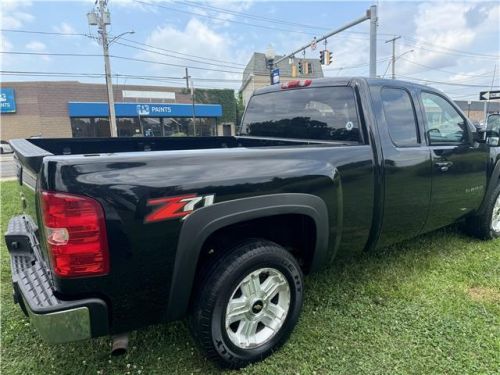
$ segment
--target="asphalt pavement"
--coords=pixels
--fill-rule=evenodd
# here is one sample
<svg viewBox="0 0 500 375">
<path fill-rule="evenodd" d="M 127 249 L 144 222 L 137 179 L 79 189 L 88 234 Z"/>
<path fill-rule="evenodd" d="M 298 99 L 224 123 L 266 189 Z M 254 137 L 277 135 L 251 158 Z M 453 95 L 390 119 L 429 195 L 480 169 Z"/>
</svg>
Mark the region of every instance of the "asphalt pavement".
<svg viewBox="0 0 500 375">
<path fill-rule="evenodd" d="M 4 180 L 13 179 L 16 177 L 16 170 L 15 163 L 13 159 L 13 154 L 1 154 L 0 157 L 0 180 Z"/>
</svg>

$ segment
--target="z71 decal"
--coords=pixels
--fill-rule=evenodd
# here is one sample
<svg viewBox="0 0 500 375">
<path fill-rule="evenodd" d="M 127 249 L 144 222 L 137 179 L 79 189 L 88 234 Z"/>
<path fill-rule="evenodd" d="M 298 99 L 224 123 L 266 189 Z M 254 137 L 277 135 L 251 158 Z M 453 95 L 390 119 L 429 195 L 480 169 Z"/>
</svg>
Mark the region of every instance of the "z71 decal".
<svg viewBox="0 0 500 375">
<path fill-rule="evenodd" d="M 150 223 L 177 218 L 182 218 L 182 221 L 197 208 L 209 206 L 213 204 L 215 195 L 214 194 L 202 196 L 198 196 L 195 194 L 188 194 L 186 195 L 151 199 L 147 201 L 147 206 L 152 206 L 156 207 L 151 213 L 146 216 L 145 223 Z"/>
</svg>

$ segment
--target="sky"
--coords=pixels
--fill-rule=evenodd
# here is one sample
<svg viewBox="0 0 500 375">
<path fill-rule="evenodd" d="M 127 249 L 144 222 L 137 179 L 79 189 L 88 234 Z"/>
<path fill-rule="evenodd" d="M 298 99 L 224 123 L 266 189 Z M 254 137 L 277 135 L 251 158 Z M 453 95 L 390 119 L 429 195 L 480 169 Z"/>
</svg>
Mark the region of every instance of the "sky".
<svg viewBox="0 0 500 375">
<path fill-rule="evenodd" d="M 500 88 L 500 2 L 462 1 L 378 1 L 374 2 L 352 1 L 195 1 L 109 0 L 111 23 L 109 30 L 111 37 L 131 31 L 110 45 L 113 84 L 141 84 L 165 86 L 183 86 L 186 65 L 196 87 L 238 89 L 241 85 L 242 71 L 254 51 L 265 52 L 270 44 L 278 55 L 292 52 L 313 39 L 363 16 L 370 5 L 378 4 L 377 75 L 390 77 L 391 43 L 385 42 L 395 36 L 401 36 L 396 43 L 396 74 L 398 78 L 431 85 L 460 100 L 477 99 L 479 91 Z M 0 4 L 1 38 L 0 56 L 1 82 L 35 80 L 77 80 L 81 82 L 104 82 L 102 48 L 98 43 L 96 26 L 88 26 L 86 14 L 94 8 L 94 1 L 42 1 L 2 0 Z M 369 22 L 365 22 L 328 39 L 327 47 L 333 54 L 333 63 L 324 68 L 324 76 L 368 76 Z M 307 49 L 306 58 L 318 58 L 321 45 L 314 51 Z"/>
</svg>

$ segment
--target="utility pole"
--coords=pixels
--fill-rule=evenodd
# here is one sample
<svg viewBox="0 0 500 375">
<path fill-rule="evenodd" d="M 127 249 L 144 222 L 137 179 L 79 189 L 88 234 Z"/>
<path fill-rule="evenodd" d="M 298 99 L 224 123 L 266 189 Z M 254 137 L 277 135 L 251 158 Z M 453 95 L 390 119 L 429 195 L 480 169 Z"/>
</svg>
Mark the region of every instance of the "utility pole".
<svg viewBox="0 0 500 375">
<path fill-rule="evenodd" d="M 484 122 L 485 126 L 487 126 L 488 114 L 489 98 L 484 104 Z M 491 84 L 490 91 L 493 90 L 494 85 L 495 81 L 496 72 L 497 64 L 495 64 L 494 67 L 492 82 Z"/>
<path fill-rule="evenodd" d="M 110 131 L 111 137 L 118 137 L 117 129 L 112 82 L 109 54 L 109 45 L 107 31 L 107 27 L 110 23 L 110 14 L 107 8 L 107 0 L 99 0 L 99 4 L 98 9 L 99 13 L 97 14 L 95 10 L 87 14 L 89 25 L 98 25 L 98 32 L 101 37 L 101 42 L 103 47 L 103 51 L 105 67 L 105 75 L 108 99 L 110 127 Z"/>
<path fill-rule="evenodd" d="M 192 106 L 192 112 L 193 130 L 193 136 L 196 136 L 196 124 L 195 105 L 195 91 L 194 84 L 192 78 L 189 78 L 191 82 L 191 88 Z"/>
<path fill-rule="evenodd" d="M 192 102 L 192 112 L 193 132 L 193 136 L 196 136 L 196 125 L 195 104 L 195 93 L 194 84 L 190 75 L 189 74 L 187 66 L 185 69 L 185 77 L 182 77 L 186 79 L 186 88 L 188 91 L 190 90 Z"/>
<path fill-rule="evenodd" d="M 370 24 L 370 54 L 369 65 L 370 63 L 369 76 L 371 78 L 376 78 L 376 74 L 377 60 L 376 62 L 377 54 L 377 27 L 378 23 L 377 12 L 377 5 L 372 5 L 369 10 Z"/>
<path fill-rule="evenodd" d="M 395 77 L 395 72 L 396 54 L 396 40 L 397 40 L 401 38 L 401 36 L 398 36 L 384 42 L 387 43 L 392 42 L 392 78 L 394 81 Z"/>
<path fill-rule="evenodd" d="M 186 66 L 185 71 L 185 77 L 184 77 L 186 80 L 186 89 L 189 90 L 189 79 L 190 77 L 188 73 L 188 69 Z"/>
</svg>

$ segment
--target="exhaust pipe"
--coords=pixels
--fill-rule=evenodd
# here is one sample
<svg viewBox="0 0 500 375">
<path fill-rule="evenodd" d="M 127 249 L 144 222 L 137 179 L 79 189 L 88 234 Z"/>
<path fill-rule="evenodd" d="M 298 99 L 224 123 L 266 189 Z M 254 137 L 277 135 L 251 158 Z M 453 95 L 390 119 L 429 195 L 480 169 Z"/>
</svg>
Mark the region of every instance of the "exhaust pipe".
<svg viewBox="0 0 500 375">
<path fill-rule="evenodd" d="M 125 334 L 113 335 L 112 338 L 112 344 L 111 355 L 116 356 L 118 356 L 126 354 L 128 347 L 128 333 L 123 333 Z"/>
</svg>

